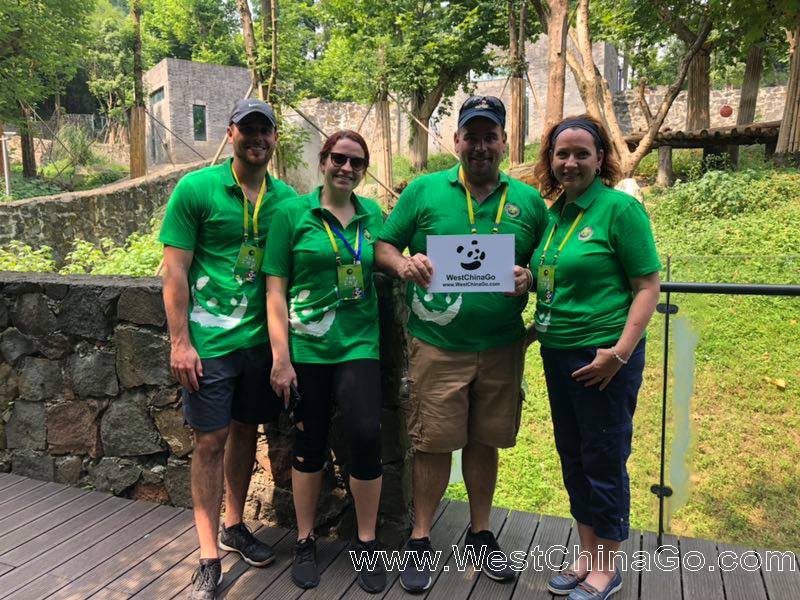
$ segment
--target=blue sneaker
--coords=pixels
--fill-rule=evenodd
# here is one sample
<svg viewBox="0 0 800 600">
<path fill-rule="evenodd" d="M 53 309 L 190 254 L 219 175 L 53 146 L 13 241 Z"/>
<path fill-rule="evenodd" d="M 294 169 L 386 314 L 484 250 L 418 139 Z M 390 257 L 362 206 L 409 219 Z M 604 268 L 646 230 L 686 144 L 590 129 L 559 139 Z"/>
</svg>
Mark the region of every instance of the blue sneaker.
<svg viewBox="0 0 800 600">
<path fill-rule="evenodd" d="M 570 594 L 567 600 L 606 600 L 622 588 L 622 576 L 618 569 L 611 581 L 603 591 L 599 590 L 585 582 L 579 583 L 575 589 Z"/>
<path fill-rule="evenodd" d="M 575 572 L 570 569 L 565 569 L 565 570 L 557 574 L 548 581 L 547 588 L 553 595 L 568 595 L 581 583 L 585 580 L 588 574 L 583 576 L 578 576 Z"/>
</svg>

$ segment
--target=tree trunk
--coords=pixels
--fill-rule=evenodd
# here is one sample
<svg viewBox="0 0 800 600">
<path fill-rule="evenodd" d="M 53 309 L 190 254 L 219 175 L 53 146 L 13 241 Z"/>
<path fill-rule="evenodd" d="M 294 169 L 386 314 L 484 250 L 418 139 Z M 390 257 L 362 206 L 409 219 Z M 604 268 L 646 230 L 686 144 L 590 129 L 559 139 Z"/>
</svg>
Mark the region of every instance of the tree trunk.
<svg viewBox="0 0 800 600">
<path fill-rule="evenodd" d="M 563 118 L 565 75 L 566 61 L 565 57 L 566 47 L 566 40 L 568 29 L 568 14 L 569 4 L 568 0 L 550 0 L 550 13 L 548 21 L 548 77 L 547 98 L 544 127 L 545 131 Z"/>
<path fill-rule="evenodd" d="M 34 148 L 33 138 L 31 130 L 31 113 L 30 109 L 24 106 L 20 105 L 21 117 L 20 130 L 21 150 L 23 169 L 23 176 L 26 178 L 36 178 L 36 160 Z"/>
<path fill-rule="evenodd" d="M 782 162 L 793 162 L 800 159 L 800 50 L 798 50 L 798 41 L 800 41 L 800 26 L 789 36 L 790 44 L 790 56 L 791 54 L 789 77 L 786 89 L 786 100 L 783 117 L 775 150 L 776 158 Z"/>
<path fill-rule="evenodd" d="M 738 125 L 747 124 L 754 121 L 759 87 L 763 68 L 764 50 L 762 46 L 752 45 L 748 51 L 743 83 L 741 90 L 736 123 Z M 729 146 L 729 155 L 730 163 L 733 168 L 738 167 L 739 145 Z"/>
<path fill-rule="evenodd" d="M 378 174 L 385 186 L 391 188 L 393 184 L 392 159 L 391 138 L 391 124 L 387 92 L 383 91 L 376 104 L 376 113 L 380 136 Z M 389 209 L 393 208 L 393 196 L 387 191 L 382 188 L 382 194 L 385 204 Z"/>
<path fill-rule="evenodd" d="M 411 118 L 409 139 L 410 155 L 410 160 L 414 169 L 422 170 L 427 168 L 428 156 L 428 132 L 415 120 Z M 411 104 L 410 109 L 411 115 L 427 127 L 434 110 L 441 98 L 441 93 L 426 96 L 422 91 L 417 90 L 411 94 Z M 443 88 L 443 82 L 440 82 L 439 88 Z"/>
<path fill-rule="evenodd" d="M 272 20 L 273 4 L 272 0 L 260 0 L 260 8 L 261 36 L 260 43 L 262 50 L 273 46 L 272 39 Z M 269 103 L 271 98 L 271 91 L 269 88 L 269 83 L 262 80 L 260 84 L 259 96 Z M 270 64 L 270 71 L 272 68 L 272 64 Z"/>
<path fill-rule="evenodd" d="M 141 33 L 141 0 L 131 0 L 131 12 L 134 28 L 134 46 L 133 59 L 134 81 L 134 105 L 131 111 L 130 132 L 130 178 L 132 179 L 146 175 L 145 105 L 144 99 L 141 52 L 142 48 Z"/>
<path fill-rule="evenodd" d="M 669 187 L 673 185 L 674 181 L 674 177 L 672 157 L 672 147 L 664 145 L 658 148 L 658 170 L 656 184 L 663 187 Z"/>
<path fill-rule="evenodd" d="M 236 0 L 237 7 L 242 25 L 243 35 L 247 64 L 250 71 L 253 82 L 259 91 L 259 97 L 263 100 L 261 84 L 263 80 L 257 67 L 258 63 L 256 46 L 251 13 L 249 7 L 248 0 Z"/>
<path fill-rule="evenodd" d="M 703 46 L 697 53 L 690 64 L 688 76 L 687 108 L 686 127 L 688 131 L 707 129 L 710 125 L 710 114 L 709 110 L 710 94 L 710 51 Z"/>
<path fill-rule="evenodd" d="M 509 0 L 508 4 L 509 16 L 509 44 L 512 67 L 512 76 L 510 82 L 511 101 L 510 106 L 509 139 L 509 160 L 511 165 L 516 165 L 524 162 L 525 132 L 525 83 L 523 78 L 525 71 L 524 49 L 525 31 L 525 22 L 527 18 L 527 1 L 523 0 L 519 17 L 519 30 L 517 27 L 514 0 Z"/>
</svg>

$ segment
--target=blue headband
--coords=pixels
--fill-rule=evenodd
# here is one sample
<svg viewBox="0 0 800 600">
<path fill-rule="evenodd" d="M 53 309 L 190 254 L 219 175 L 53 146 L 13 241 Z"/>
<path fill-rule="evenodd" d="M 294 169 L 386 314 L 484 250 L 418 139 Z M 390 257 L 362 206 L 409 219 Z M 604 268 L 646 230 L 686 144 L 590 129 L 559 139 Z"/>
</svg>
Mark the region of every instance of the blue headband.
<svg viewBox="0 0 800 600">
<path fill-rule="evenodd" d="M 595 123 L 586 119 L 582 119 L 572 119 L 564 121 L 555 128 L 550 138 L 550 144 L 551 148 L 555 146 L 555 141 L 559 134 L 567 129 L 578 128 L 590 133 L 594 139 L 596 147 L 603 150 L 605 149 L 599 134 L 599 129 Z"/>
</svg>

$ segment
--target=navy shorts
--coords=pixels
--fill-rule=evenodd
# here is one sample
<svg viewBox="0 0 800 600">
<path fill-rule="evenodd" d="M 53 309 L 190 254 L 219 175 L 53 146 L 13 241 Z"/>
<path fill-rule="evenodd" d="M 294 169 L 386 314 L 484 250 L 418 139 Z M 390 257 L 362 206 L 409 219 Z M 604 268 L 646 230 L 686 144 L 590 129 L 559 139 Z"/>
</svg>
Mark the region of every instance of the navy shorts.
<svg viewBox="0 0 800 600">
<path fill-rule="evenodd" d="M 183 412 L 185 420 L 194 430 L 205 432 L 215 431 L 227 427 L 232 420 L 248 424 L 260 424 L 275 420 L 281 412 L 283 405 L 271 388 L 270 381 L 272 358 L 269 346 L 265 344 L 236 351 L 221 357 L 202 359 L 203 375 L 199 380 L 200 389 L 192 394 L 183 389 Z"/>
<path fill-rule="evenodd" d="M 541 353 L 548 390 L 556 445 L 561 462 L 563 480 L 569 496 L 571 515 L 581 524 L 591 525 L 598 536 L 605 539 L 620 541 L 627 539 L 629 531 L 630 493 L 626 463 L 631 451 L 633 419 L 645 361 L 645 339 L 639 342 L 626 365 L 622 367 L 602 392 L 597 385 L 588 387 L 572 378 L 571 373 L 593 361 L 598 347 L 565 350 L 541 347 Z"/>
</svg>

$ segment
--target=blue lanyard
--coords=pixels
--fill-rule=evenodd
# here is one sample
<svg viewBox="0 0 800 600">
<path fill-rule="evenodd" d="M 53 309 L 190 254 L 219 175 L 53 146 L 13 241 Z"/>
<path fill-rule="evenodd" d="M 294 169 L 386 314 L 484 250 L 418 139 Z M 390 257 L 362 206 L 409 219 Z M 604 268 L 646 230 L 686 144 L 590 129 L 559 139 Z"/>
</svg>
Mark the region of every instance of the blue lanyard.
<svg viewBox="0 0 800 600">
<path fill-rule="evenodd" d="M 341 241 L 354 258 L 354 264 L 360 262 L 361 255 L 363 248 L 362 242 L 363 238 L 362 230 L 360 221 L 357 225 L 356 242 L 356 249 L 354 249 L 346 239 L 341 231 L 333 223 L 329 223 L 328 218 L 323 218 L 324 222 Z M 335 244 L 333 244 L 335 253 L 337 257 L 337 262 L 340 262 L 338 250 L 336 249 Z"/>
</svg>

